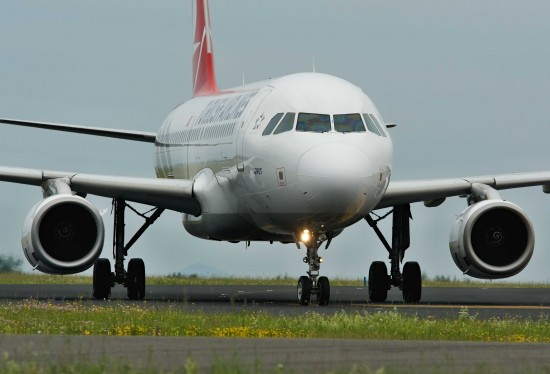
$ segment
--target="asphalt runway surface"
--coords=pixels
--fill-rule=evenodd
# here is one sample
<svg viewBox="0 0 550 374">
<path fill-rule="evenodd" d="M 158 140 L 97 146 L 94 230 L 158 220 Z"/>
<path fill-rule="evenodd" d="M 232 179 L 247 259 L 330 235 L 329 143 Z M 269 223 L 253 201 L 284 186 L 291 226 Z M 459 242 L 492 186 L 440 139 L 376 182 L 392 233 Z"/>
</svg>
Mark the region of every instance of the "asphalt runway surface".
<svg viewBox="0 0 550 374">
<path fill-rule="evenodd" d="M 236 367 L 257 372 L 323 372 L 367 368 L 373 372 L 380 368 L 416 373 L 435 372 L 550 372 L 550 344 L 528 344 L 428 341 L 386 341 L 339 339 L 257 339 L 190 337 L 144 337 L 5 335 L 0 337 L 0 353 L 17 362 L 33 358 L 41 364 L 83 361 L 126 364 L 138 367 L 172 370 L 183 368 L 190 356 L 200 372 L 211 372 L 222 363 L 227 367 Z M 331 314 L 343 311 L 347 313 L 372 313 L 389 310 L 431 318 L 453 318 L 466 311 L 480 318 L 537 318 L 550 315 L 550 289 L 454 288 L 424 288 L 421 303 L 414 305 L 403 304 L 399 290 L 390 290 L 388 302 L 381 304 L 367 303 L 368 291 L 362 287 L 331 287 L 331 304 L 325 308 L 317 305 L 301 306 L 297 304 L 295 286 L 148 286 L 145 306 L 176 305 L 184 310 L 208 313 L 228 311 L 255 310 L 278 314 L 307 316 L 308 311 Z M 91 299 L 91 285 L 0 285 L 0 302 L 14 302 L 31 298 L 56 302 L 77 301 L 94 305 L 106 302 Z M 137 303 L 127 300 L 125 288 L 116 286 L 111 298 L 121 303 Z"/>
<path fill-rule="evenodd" d="M 204 311 L 205 313 L 240 309 L 261 310 L 271 313 L 292 315 L 301 314 L 308 310 L 328 314 L 340 312 L 373 312 L 387 310 L 394 310 L 401 313 L 413 314 L 423 317 L 454 317 L 465 311 L 480 318 L 503 317 L 528 318 L 537 318 L 543 315 L 550 315 L 550 289 L 538 288 L 424 288 L 421 302 L 413 305 L 403 303 L 400 291 L 396 289 L 389 291 L 387 303 L 375 304 L 368 302 L 368 290 L 362 287 L 331 287 L 331 300 L 329 306 L 323 307 L 313 304 L 309 306 L 301 306 L 297 304 L 296 288 L 292 286 L 146 286 L 146 299 L 150 305 L 169 302 L 175 303 L 183 309 Z M 92 285 L 0 285 L 0 300 L 13 300 L 33 298 L 62 301 L 77 300 L 98 303 L 102 303 L 91 299 Z M 127 303 L 126 289 L 121 286 L 113 288 L 112 298 Z"/>
<path fill-rule="evenodd" d="M 148 369 L 152 372 L 183 370 L 189 357 L 197 366 L 198 372 L 222 372 L 251 372 L 300 373 L 349 372 L 356 368 L 355 373 L 373 373 L 382 368 L 396 372 L 415 373 L 548 373 L 550 369 L 550 344 L 521 344 L 431 341 L 385 341 L 338 339 L 261 339 L 239 338 L 167 337 L 20 336 L 0 336 L 0 351 L 18 363 L 29 357 L 34 358 L 41 364 L 65 362 L 102 362 L 107 373 L 116 364 Z M 219 370 L 221 364 L 226 370 Z"/>
</svg>

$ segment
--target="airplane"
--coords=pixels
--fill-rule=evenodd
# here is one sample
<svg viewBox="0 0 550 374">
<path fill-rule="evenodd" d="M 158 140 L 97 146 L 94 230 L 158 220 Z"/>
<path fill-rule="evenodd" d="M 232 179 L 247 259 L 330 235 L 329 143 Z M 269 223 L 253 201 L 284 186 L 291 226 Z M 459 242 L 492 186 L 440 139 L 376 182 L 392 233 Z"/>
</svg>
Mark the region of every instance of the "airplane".
<svg viewBox="0 0 550 374">
<path fill-rule="evenodd" d="M 320 73 L 298 73 L 223 90 L 218 89 L 214 68 L 213 49 L 208 1 L 197 0 L 193 60 L 193 98 L 174 108 L 157 133 L 6 119 L 0 119 L 1 123 L 150 143 L 154 145 L 156 178 L 97 175 L 0 166 L 0 181 L 41 186 L 44 198 L 30 210 L 23 228 L 22 243 L 25 257 L 36 270 L 53 274 L 74 274 L 93 267 L 93 296 L 98 299 L 108 299 L 115 283 L 125 285 L 130 299 L 143 299 L 145 295 L 145 265 L 141 259 L 131 259 L 124 265 L 130 248 L 166 209 L 183 213 L 183 226 L 188 233 L 202 239 L 230 242 L 278 242 L 305 248 L 307 274 L 297 279 L 296 298 L 301 305 L 310 305 L 315 297 L 318 304 L 327 306 L 330 301 L 330 281 L 319 273 L 323 261 L 317 252 L 321 247 L 328 248 L 344 229 L 365 220 L 378 236 L 389 255 L 390 271 L 382 260 L 373 262 L 369 268 L 368 291 L 371 302 L 384 302 L 391 287 L 401 288 L 405 302 L 415 303 L 421 301 L 422 281 L 420 265 L 412 260 L 401 265 L 410 243 L 410 205 L 416 203 L 431 207 L 440 206 L 448 197 L 467 196 L 468 206 L 458 217 L 451 231 L 450 247 L 453 260 L 464 274 L 483 279 L 507 278 L 521 272 L 529 262 L 534 250 L 534 229 L 523 209 L 501 198 L 499 190 L 542 185 L 544 192 L 550 192 L 550 172 L 463 177 L 447 179 L 400 181 L 391 180 L 393 147 L 389 131 L 395 124 L 386 123 L 370 98 L 358 87 L 340 78 Z M 114 199 L 114 270 L 109 259 L 101 258 L 105 233 L 101 213 L 85 198 L 88 194 Z M 137 233 L 126 244 L 124 220 L 128 201 L 150 205 L 153 210 Z M 378 221 L 391 215 L 394 224 L 390 243 L 378 227 Z M 374 213 L 392 207 L 391 214 L 378 218 Z"/>
</svg>

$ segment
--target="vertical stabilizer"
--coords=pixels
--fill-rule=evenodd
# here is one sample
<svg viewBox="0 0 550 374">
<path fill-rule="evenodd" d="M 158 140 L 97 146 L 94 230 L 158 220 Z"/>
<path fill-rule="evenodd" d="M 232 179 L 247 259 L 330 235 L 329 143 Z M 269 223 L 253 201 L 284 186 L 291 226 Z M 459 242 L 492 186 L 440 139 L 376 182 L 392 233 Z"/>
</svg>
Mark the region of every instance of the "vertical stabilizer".
<svg viewBox="0 0 550 374">
<path fill-rule="evenodd" d="M 193 67 L 193 96 L 199 96 L 214 93 L 218 91 L 215 77 L 213 56 L 212 41 L 208 0 L 196 0 L 196 10 L 195 27 L 194 44 Z"/>
</svg>

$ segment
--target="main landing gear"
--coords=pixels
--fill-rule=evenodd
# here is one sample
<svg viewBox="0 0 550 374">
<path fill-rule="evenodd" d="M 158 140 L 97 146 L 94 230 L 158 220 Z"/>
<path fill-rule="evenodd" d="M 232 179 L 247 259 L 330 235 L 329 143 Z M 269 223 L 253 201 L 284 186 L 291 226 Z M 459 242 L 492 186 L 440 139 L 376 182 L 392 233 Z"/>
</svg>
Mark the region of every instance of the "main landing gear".
<svg viewBox="0 0 550 374">
<path fill-rule="evenodd" d="M 388 290 L 393 286 L 399 287 L 403 294 L 404 301 L 408 303 L 416 303 L 420 301 L 422 290 L 422 281 L 420 265 L 416 262 L 406 262 L 401 273 L 400 264 L 404 257 L 405 251 L 410 247 L 410 237 L 409 220 L 411 219 L 410 204 L 394 206 L 393 211 L 387 214 L 393 213 L 392 245 L 390 246 L 385 238 L 377 226 L 378 221 L 387 217 L 387 215 L 376 220 L 369 216 L 364 217 L 374 230 L 389 253 L 391 267 L 389 275 L 385 262 L 376 261 L 371 264 L 369 271 L 368 287 L 369 291 L 369 297 L 372 302 L 386 302 Z"/>
<path fill-rule="evenodd" d="M 309 305 L 311 301 L 311 296 L 315 294 L 318 304 L 321 306 L 325 306 L 329 304 L 330 298 L 330 283 L 328 278 L 324 276 L 319 277 L 320 266 L 323 260 L 318 254 L 318 249 L 326 238 L 324 234 L 319 236 L 322 238 L 318 238 L 307 230 L 303 233 L 308 235 L 308 240 L 303 240 L 307 247 L 307 256 L 302 260 L 309 265 L 308 276 L 301 276 L 298 281 L 297 288 L 297 297 L 300 305 Z"/>
<path fill-rule="evenodd" d="M 108 299 L 115 284 L 123 284 L 127 289 L 127 293 L 130 300 L 142 300 L 145 296 L 145 268 L 143 260 L 137 258 L 129 260 L 127 272 L 124 268 L 124 261 L 130 248 L 146 230 L 149 226 L 153 224 L 165 209 L 159 208 L 152 209 L 153 213 L 149 216 L 139 213 L 131 207 L 122 199 L 113 199 L 114 221 L 113 244 L 113 255 L 115 263 L 114 268 L 114 272 L 111 272 L 111 262 L 107 259 L 101 258 L 96 261 L 93 271 L 93 297 L 97 299 Z M 126 206 L 145 219 L 145 223 L 141 227 L 125 246 L 124 241 L 125 225 L 124 220 Z"/>
</svg>

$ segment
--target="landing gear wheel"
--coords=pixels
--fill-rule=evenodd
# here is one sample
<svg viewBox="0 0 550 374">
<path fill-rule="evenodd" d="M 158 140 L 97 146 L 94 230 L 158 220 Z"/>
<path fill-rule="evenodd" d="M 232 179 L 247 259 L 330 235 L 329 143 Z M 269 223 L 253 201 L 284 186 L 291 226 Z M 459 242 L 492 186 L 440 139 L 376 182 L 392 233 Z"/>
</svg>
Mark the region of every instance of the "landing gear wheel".
<svg viewBox="0 0 550 374">
<path fill-rule="evenodd" d="M 144 263 L 142 259 L 131 259 L 128 264 L 127 281 L 127 287 L 128 297 L 132 300 L 142 300 L 145 296 L 145 268 Z"/>
<path fill-rule="evenodd" d="M 100 258 L 95 261 L 93 272 L 93 297 L 96 299 L 109 299 L 111 294 L 112 282 L 111 264 L 109 260 L 104 258 Z"/>
<path fill-rule="evenodd" d="M 408 303 L 417 303 L 420 301 L 421 297 L 422 286 L 421 271 L 419 264 L 416 262 L 406 262 L 403 268 L 403 285 L 402 289 L 404 301 Z"/>
<path fill-rule="evenodd" d="M 301 276 L 298 281 L 297 288 L 297 295 L 300 305 L 308 305 L 310 301 L 311 296 L 312 282 L 309 278 L 305 276 Z"/>
<path fill-rule="evenodd" d="M 328 278 L 324 276 L 323 276 L 319 278 L 317 282 L 319 290 L 318 293 L 318 301 L 320 306 L 325 306 L 329 304 L 330 296 L 330 283 Z"/>
<path fill-rule="evenodd" d="M 385 263 L 381 261 L 376 261 L 371 264 L 369 271 L 368 287 L 369 293 L 369 297 L 372 302 L 385 302 L 387 298 L 388 286 L 388 273 L 387 268 Z"/>
</svg>

